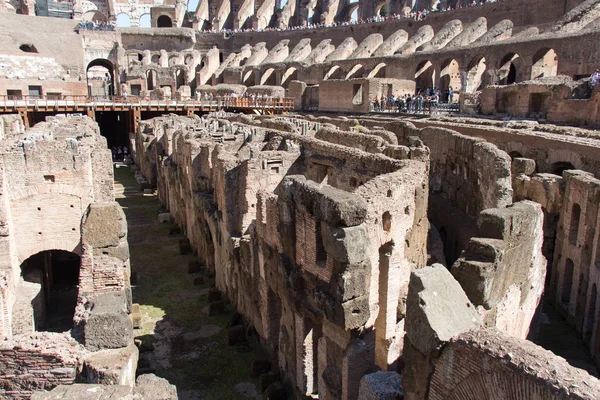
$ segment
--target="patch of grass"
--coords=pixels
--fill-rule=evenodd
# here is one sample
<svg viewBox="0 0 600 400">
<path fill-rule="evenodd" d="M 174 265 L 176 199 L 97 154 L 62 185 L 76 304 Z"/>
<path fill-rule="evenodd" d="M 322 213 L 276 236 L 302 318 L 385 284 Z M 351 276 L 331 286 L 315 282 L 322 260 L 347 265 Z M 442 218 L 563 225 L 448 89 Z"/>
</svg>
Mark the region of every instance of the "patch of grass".
<svg viewBox="0 0 600 400">
<path fill-rule="evenodd" d="M 234 392 L 234 386 L 241 381 L 257 382 L 249 378 L 249 363 L 257 353 L 248 347 L 233 347 L 226 344 L 226 327 L 231 319 L 233 308 L 227 304 L 225 314 L 209 317 L 202 310 L 208 306 L 206 293 L 198 297 L 178 298 L 178 294 L 197 291 L 208 288 L 210 284 L 194 286 L 192 276 L 187 274 L 187 263 L 196 256 L 179 254 L 178 243 L 182 235 L 169 236 L 170 225 L 159 223 L 157 217 L 161 208 L 156 196 L 143 196 L 136 190 L 137 184 L 127 168 L 118 168 L 115 172 L 115 179 L 126 187 L 127 197 L 117 199 L 125 209 L 129 226 L 128 239 L 130 244 L 131 268 L 138 276 L 138 283 L 133 289 L 133 301 L 140 304 L 142 316 L 142 328 L 135 333 L 145 340 L 155 340 L 151 334 L 156 324 L 165 321 L 182 328 L 184 333 L 199 331 L 203 325 L 212 324 L 221 327 L 222 331 L 213 337 L 186 342 L 181 336 L 172 341 L 172 352 L 171 367 L 167 369 L 157 369 L 157 375 L 166 378 L 179 389 L 198 391 L 202 400 L 248 399 Z"/>
</svg>

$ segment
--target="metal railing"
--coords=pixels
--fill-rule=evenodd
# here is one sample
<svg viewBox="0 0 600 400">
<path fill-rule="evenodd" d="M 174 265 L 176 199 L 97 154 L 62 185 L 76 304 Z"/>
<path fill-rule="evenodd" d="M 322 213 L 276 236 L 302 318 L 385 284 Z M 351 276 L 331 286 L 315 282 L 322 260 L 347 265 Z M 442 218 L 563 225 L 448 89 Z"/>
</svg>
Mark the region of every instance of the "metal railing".
<svg viewBox="0 0 600 400">
<path fill-rule="evenodd" d="M 281 110 L 291 110 L 294 106 L 294 98 L 242 98 L 223 96 L 216 96 L 211 99 L 152 99 L 135 96 L 78 96 L 74 95 L 28 96 L 0 95 L 0 109 L 11 109 L 16 110 L 26 108 L 52 108 L 113 107 L 117 106 L 123 108 L 188 108 L 213 109 L 258 109 Z"/>
</svg>

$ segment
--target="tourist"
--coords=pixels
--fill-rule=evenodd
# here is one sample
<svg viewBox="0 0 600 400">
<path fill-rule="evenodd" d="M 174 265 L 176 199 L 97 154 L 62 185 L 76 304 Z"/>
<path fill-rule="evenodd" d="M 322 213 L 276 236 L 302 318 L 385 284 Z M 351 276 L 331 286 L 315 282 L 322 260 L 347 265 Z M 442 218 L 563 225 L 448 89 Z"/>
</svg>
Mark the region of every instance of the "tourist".
<svg viewBox="0 0 600 400">
<path fill-rule="evenodd" d="M 590 76 L 590 84 L 592 88 L 592 89 L 599 85 L 600 83 L 600 70 L 598 69 L 596 69 L 594 73 Z"/>
<path fill-rule="evenodd" d="M 450 86 L 448 92 L 448 103 L 451 104 L 453 103 L 453 99 L 454 91 L 452 87 L 453 86 Z"/>
</svg>

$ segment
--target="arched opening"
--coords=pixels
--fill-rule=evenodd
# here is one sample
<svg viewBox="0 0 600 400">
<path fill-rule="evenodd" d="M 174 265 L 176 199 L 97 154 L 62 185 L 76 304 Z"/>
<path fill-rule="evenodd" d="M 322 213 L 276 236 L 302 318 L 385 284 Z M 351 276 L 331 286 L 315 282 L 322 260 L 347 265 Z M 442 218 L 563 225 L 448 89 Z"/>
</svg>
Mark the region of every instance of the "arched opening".
<svg viewBox="0 0 600 400">
<path fill-rule="evenodd" d="M 166 15 L 161 15 L 157 20 L 157 27 L 160 28 L 167 28 L 172 27 L 172 21 L 170 17 Z"/>
<path fill-rule="evenodd" d="M 459 93 L 462 88 L 459 65 L 458 61 L 454 59 L 449 59 L 442 63 L 440 75 L 440 83 L 441 101 L 450 102 L 457 98 L 455 94 Z M 452 89 L 452 100 L 450 94 Z"/>
<path fill-rule="evenodd" d="M 364 69 L 362 64 L 357 64 L 349 71 L 345 78 L 347 80 L 357 77 L 361 77 L 363 73 Z"/>
<path fill-rule="evenodd" d="M 584 336 L 586 340 L 590 340 L 593 335 L 593 327 L 595 326 L 596 312 L 596 304 L 598 295 L 597 290 L 596 284 L 594 283 L 591 289 L 591 293 L 589 297 L 589 301 L 586 319 Z"/>
<path fill-rule="evenodd" d="M 245 84 L 247 86 L 252 86 L 256 85 L 256 84 L 253 71 L 252 70 L 245 72 L 243 79 L 243 84 Z"/>
<path fill-rule="evenodd" d="M 572 207 L 570 222 L 569 237 L 569 242 L 574 245 L 576 245 L 578 236 L 580 221 L 581 212 L 581 208 L 578 203 L 574 203 Z"/>
<path fill-rule="evenodd" d="M 84 21 L 101 22 L 107 22 L 107 17 L 101 12 L 97 10 L 91 10 L 83 14 L 81 19 Z"/>
<path fill-rule="evenodd" d="M 383 213 L 382 218 L 382 226 L 384 231 L 389 232 L 391 231 L 392 219 L 391 215 L 389 211 L 387 211 Z"/>
<path fill-rule="evenodd" d="M 156 88 L 156 71 L 152 70 L 148 70 L 146 73 L 146 86 L 148 91 L 153 90 Z"/>
<path fill-rule="evenodd" d="M 431 61 L 426 60 L 421 62 L 418 66 L 415 72 L 415 92 L 418 93 L 430 89 L 434 89 L 434 82 L 435 78 L 433 65 Z"/>
<path fill-rule="evenodd" d="M 367 78 L 385 78 L 386 74 L 386 64 L 384 63 L 380 63 L 372 69 L 370 73 L 368 74 Z"/>
<path fill-rule="evenodd" d="M 25 43 L 20 45 L 19 49 L 24 52 L 31 53 L 38 53 L 38 51 L 34 45 L 30 43 Z"/>
<path fill-rule="evenodd" d="M 284 74 L 281 79 L 281 85 L 285 87 L 284 84 L 289 84 L 290 81 L 298 79 L 297 78 L 297 69 L 294 67 L 290 67 Z"/>
<path fill-rule="evenodd" d="M 553 164 L 552 165 L 552 173 L 556 175 L 562 176 L 563 172 L 566 170 L 570 170 L 577 169 L 571 163 L 567 162 L 557 162 Z"/>
<path fill-rule="evenodd" d="M 377 16 L 385 17 L 387 14 L 387 9 L 386 2 L 385 0 L 380 2 L 379 3 L 376 7 L 375 14 Z"/>
<path fill-rule="evenodd" d="M 175 66 L 179 64 L 179 55 L 170 55 L 168 59 L 168 66 L 171 67 Z"/>
<path fill-rule="evenodd" d="M 186 84 L 185 70 L 181 69 L 178 69 L 175 73 L 176 90 L 177 89 L 178 89 Z"/>
<path fill-rule="evenodd" d="M 552 49 L 547 48 L 543 48 L 538 51 L 534 54 L 533 59 L 531 79 L 536 79 L 538 78 L 556 76 L 558 73 L 558 58 L 556 52 Z"/>
<path fill-rule="evenodd" d="M 86 73 L 88 88 L 88 93 L 90 97 L 105 98 L 114 95 L 114 69 L 113 65 L 109 60 L 103 59 L 96 59 L 89 63 L 87 67 Z"/>
<path fill-rule="evenodd" d="M 572 288 L 573 278 L 574 263 L 571 259 L 567 258 L 565 262 L 563 281 L 561 295 L 561 301 L 567 308 L 570 301 Z"/>
<path fill-rule="evenodd" d="M 323 80 L 334 79 L 341 79 L 342 71 L 340 67 L 341 66 L 335 65 L 326 73 L 323 79 Z"/>
<path fill-rule="evenodd" d="M 196 11 L 200 2 L 199 0 L 189 0 L 187 6 L 187 11 L 194 12 Z"/>
<path fill-rule="evenodd" d="M 151 63 L 157 66 L 161 65 L 160 64 L 160 55 L 158 54 L 153 54 L 151 58 Z"/>
<path fill-rule="evenodd" d="M 119 13 L 121 14 L 117 14 L 116 21 L 117 28 L 118 27 L 129 27 L 131 26 L 131 22 L 130 17 L 128 14 L 124 13 Z"/>
<path fill-rule="evenodd" d="M 514 160 L 516 158 L 521 158 L 523 157 L 521 153 L 517 151 L 512 151 L 508 153 L 511 158 L 511 160 Z"/>
<path fill-rule="evenodd" d="M 353 23 L 357 23 L 359 19 L 359 7 L 358 2 L 356 5 L 351 7 L 349 10 L 348 15 L 349 15 L 349 19 L 348 21 Z"/>
<path fill-rule="evenodd" d="M 65 332 L 71 329 L 73 325 L 73 317 L 77 303 L 80 265 L 80 258 L 77 254 L 60 250 L 48 250 L 35 254 L 21 263 L 21 278 L 17 291 L 17 300 L 13 309 L 13 333 L 23 333 L 35 331 Z"/>
<path fill-rule="evenodd" d="M 268 68 L 263 74 L 260 80 L 260 85 L 276 85 L 276 77 L 274 68 Z"/>
<path fill-rule="evenodd" d="M 517 53 L 508 53 L 501 61 L 500 66 L 498 72 L 498 85 L 507 85 L 519 82 L 522 80 L 521 72 L 522 70 L 522 60 Z"/>
<path fill-rule="evenodd" d="M 487 69 L 485 57 L 476 57 L 470 62 L 467 71 L 466 93 L 473 93 L 478 90 L 482 89 L 486 83 L 484 77 L 484 73 Z"/>
<path fill-rule="evenodd" d="M 142 28 L 151 28 L 151 15 L 148 13 L 144 13 L 146 14 L 142 14 L 139 19 L 139 27 Z"/>
</svg>

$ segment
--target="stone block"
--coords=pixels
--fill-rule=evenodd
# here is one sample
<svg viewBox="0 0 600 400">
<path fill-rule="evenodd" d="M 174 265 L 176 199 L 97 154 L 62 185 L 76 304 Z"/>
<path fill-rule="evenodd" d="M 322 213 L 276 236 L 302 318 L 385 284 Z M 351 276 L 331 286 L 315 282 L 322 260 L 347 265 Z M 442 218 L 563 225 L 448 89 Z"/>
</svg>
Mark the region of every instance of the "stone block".
<svg viewBox="0 0 600 400">
<path fill-rule="evenodd" d="M 535 160 L 526 158 L 516 158 L 512 160 L 512 175 L 518 175 L 522 174 L 530 176 L 535 173 L 536 164 Z"/>
<path fill-rule="evenodd" d="M 126 311 L 127 307 L 125 296 L 121 294 L 107 293 L 109 294 L 102 294 L 90 300 L 86 306 L 86 312 L 82 322 L 85 347 L 91 350 L 112 349 L 126 347 L 133 342 L 133 325 L 129 316 Z"/>
<path fill-rule="evenodd" d="M 202 272 L 202 267 L 199 262 L 195 261 L 189 261 L 188 264 L 188 273 L 191 274 L 198 273 Z"/>
<path fill-rule="evenodd" d="M 318 219 L 326 222 L 333 226 L 353 226 L 360 225 L 365 219 L 367 210 L 365 200 L 361 197 L 351 193 L 329 186 L 322 186 L 301 176 L 287 176 L 283 181 L 281 187 L 284 192 L 283 194 L 299 206 L 303 208 Z"/>
<path fill-rule="evenodd" d="M 367 248 L 369 241 L 365 225 L 363 224 L 351 227 L 333 227 L 327 224 L 321 224 L 321 233 L 324 247 L 328 255 L 332 257 L 337 261 L 343 263 L 357 264 L 363 262 L 367 255 Z"/>
<path fill-rule="evenodd" d="M 268 360 L 259 360 L 255 359 L 250 362 L 250 377 L 255 378 L 267 373 L 271 370 L 271 362 Z"/>
<path fill-rule="evenodd" d="M 279 373 L 276 371 L 270 371 L 270 372 L 260 375 L 259 380 L 259 392 L 264 393 L 270 385 L 278 381 L 279 381 Z"/>
<path fill-rule="evenodd" d="M 360 381 L 359 399 L 364 400 L 395 400 L 403 398 L 402 383 L 402 378 L 397 372 L 387 372 L 379 371 L 374 373 L 365 375 Z"/>
<path fill-rule="evenodd" d="M 198 277 L 194 278 L 193 283 L 195 286 L 199 286 L 204 284 L 205 282 L 203 275 Z"/>
<path fill-rule="evenodd" d="M 246 342 L 246 329 L 244 325 L 235 325 L 237 326 L 232 326 L 227 329 L 227 336 L 226 334 L 227 344 L 231 346 L 242 344 Z"/>
<path fill-rule="evenodd" d="M 160 213 L 158 216 L 158 221 L 161 223 L 167 223 L 172 221 L 172 217 L 170 213 L 166 212 L 167 213 Z"/>
<path fill-rule="evenodd" d="M 209 302 L 209 307 L 208 312 L 209 316 L 219 315 L 220 314 L 224 313 L 225 309 L 225 306 L 224 301 L 220 300 L 210 303 Z"/>
<path fill-rule="evenodd" d="M 83 370 L 82 375 L 85 379 L 87 383 L 95 383 L 107 385 L 114 385 L 135 386 L 135 376 L 139 355 L 138 349 L 133 343 L 126 347 L 121 349 L 102 350 L 95 352 L 88 356 L 83 360 Z"/>
<path fill-rule="evenodd" d="M 445 267 L 439 264 L 435 264 L 432 266 L 417 270 L 411 273 L 407 301 L 406 326 L 406 334 L 413 346 L 423 354 L 427 354 L 457 335 L 470 329 L 481 327 L 481 318 L 459 284 Z"/>
<path fill-rule="evenodd" d="M 153 374 L 142 374 L 144 375 L 139 375 L 136 381 L 135 393 L 143 399 L 146 400 L 178 400 L 177 390 L 175 386 L 169 383 L 166 379 L 158 377 Z"/>
<path fill-rule="evenodd" d="M 211 288 L 208 293 L 208 297 L 207 299 L 209 303 L 214 302 L 221 300 L 222 300 L 222 296 L 219 290 L 215 288 Z"/>
<path fill-rule="evenodd" d="M 264 391 L 263 398 L 266 400 L 287 400 L 287 395 L 285 390 L 281 382 L 274 382 Z"/>
<path fill-rule="evenodd" d="M 116 247 L 120 245 L 121 239 L 127 235 L 127 227 L 125 215 L 118 203 L 113 202 L 111 203 L 93 203 L 89 206 L 83 221 L 82 230 L 82 239 L 84 243 L 96 248 Z"/>
<path fill-rule="evenodd" d="M 125 263 L 130 257 L 129 247 L 127 241 L 121 238 L 121 242 L 115 247 L 94 248 L 93 253 L 95 257 L 106 256 L 113 257 Z"/>
<path fill-rule="evenodd" d="M 131 316 L 132 321 L 132 325 L 134 329 L 140 329 L 142 324 L 141 321 L 142 320 L 141 315 L 140 313 L 132 313 Z"/>
<path fill-rule="evenodd" d="M 180 239 L 179 242 L 179 251 L 181 255 L 184 255 L 192 253 L 192 249 L 188 240 L 186 239 Z"/>
</svg>

